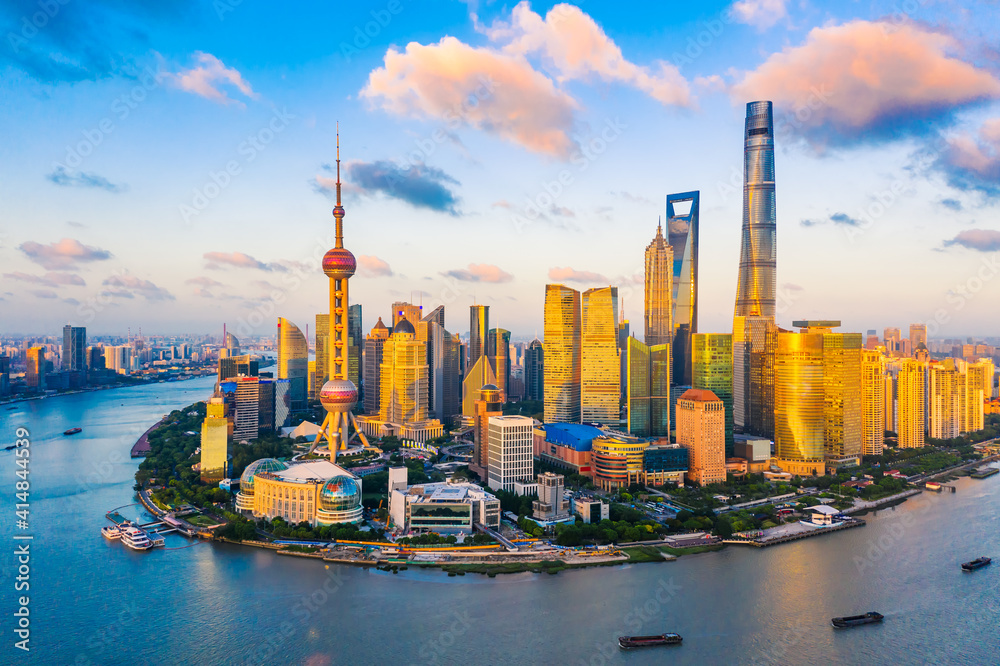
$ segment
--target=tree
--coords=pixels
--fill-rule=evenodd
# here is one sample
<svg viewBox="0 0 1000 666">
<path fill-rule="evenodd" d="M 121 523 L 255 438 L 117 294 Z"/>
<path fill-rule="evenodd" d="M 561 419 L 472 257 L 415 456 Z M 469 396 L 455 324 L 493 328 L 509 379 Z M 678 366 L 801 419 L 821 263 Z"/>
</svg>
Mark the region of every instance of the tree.
<svg viewBox="0 0 1000 666">
<path fill-rule="evenodd" d="M 556 540 L 557 544 L 564 546 L 578 546 L 581 542 L 581 532 L 576 526 L 571 526 L 563 529 L 558 535 Z"/>
<path fill-rule="evenodd" d="M 730 523 L 729 520 L 721 516 L 715 521 L 715 533 L 720 537 L 724 539 L 732 537 L 733 532 L 733 527 Z"/>
</svg>

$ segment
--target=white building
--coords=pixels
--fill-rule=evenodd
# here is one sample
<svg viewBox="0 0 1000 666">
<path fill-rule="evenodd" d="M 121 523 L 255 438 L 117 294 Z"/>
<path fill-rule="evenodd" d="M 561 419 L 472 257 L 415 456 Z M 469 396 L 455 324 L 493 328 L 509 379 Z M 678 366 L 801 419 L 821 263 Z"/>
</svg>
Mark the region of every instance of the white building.
<svg viewBox="0 0 1000 666">
<path fill-rule="evenodd" d="M 494 490 L 514 491 L 514 481 L 525 481 L 533 478 L 533 432 L 534 422 L 532 418 L 523 416 L 490 416 L 488 424 L 489 453 L 487 474 L 489 487 Z"/>
<path fill-rule="evenodd" d="M 431 531 L 444 534 L 453 533 L 471 534 L 477 524 L 493 529 L 500 529 L 500 501 L 477 484 L 461 482 L 443 482 L 406 486 L 406 468 L 390 468 L 390 486 L 389 513 L 394 527 L 405 531 Z"/>
<path fill-rule="evenodd" d="M 533 504 L 533 518 L 545 521 L 559 521 L 570 517 L 570 503 L 565 497 L 565 489 L 564 476 L 546 472 L 537 477 L 538 499 Z"/>
</svg>

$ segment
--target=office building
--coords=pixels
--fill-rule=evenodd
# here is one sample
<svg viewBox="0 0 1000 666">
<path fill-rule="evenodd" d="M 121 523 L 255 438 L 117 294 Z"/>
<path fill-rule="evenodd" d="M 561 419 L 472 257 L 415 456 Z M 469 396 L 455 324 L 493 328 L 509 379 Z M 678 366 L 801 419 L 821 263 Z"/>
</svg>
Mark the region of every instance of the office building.
<svg viewBox="0 0 1000 666">
<path fill-rule="evenodd" d="M 533 419 L 523 416 L 489 416 L 488 423 L 489 432 L 488 437 L 489 456 L 488 461 L 488 486 L 494 490 L 514 491 L 514 481 L 523 481 L 533 479 Z"/>
<path fill-rule="evenodd" d="M 626 386 L 626 428 L 630 434 L 639 437 L 669 437 L 671 430 L 671 403 L 670 399 L 671 385 L 671 360 L 669 343 L 650 347 L 634 338 L 629 338 L 623 354 L 626 358 L 626 375 L 623 379 Z"/>
<path fill-rule="evenodd" d="M 467 358 L 467 367 L 473 366 L 479 358 L 486 355 L 487 351 L 489 324 L 489 306 L 479 305 L 472 305 L 470 308 L 470 339 Z"/>
<path fill-rule="evenodd" d="M 485 384 L 479 391 L 479 397 L 474 401 L 473 414 L 473 435 L 474 441 L 473 462 L 476 468 L 475 470 L 482 478 L 486 478 L 486 473 L 489 463 L 489 423 L 491 417 L 503 415 L 502 410 L 504 398 L 501 390 L 495 384 Z"/>
<path fill-rule="evenodd" d="M 899 328 L 889 327 L 885 327 L 883 335 L 883 343 L 888 354 L 892 355 L 899 352 L 901 349 L 901 332 Z"/>
<path fill-rule="evenodd" d="M 563 475 L 546 472 L 537 477 L 538 500 L 534 501 L 532 517 L 537 520 L 549 522 L 567 520 L 570 516 L 570 502 L 565 497 L 565 480 Z"/>
<path fill-rule="evenodd" d="M 350 304 L 348 309 L 348 379 L 357 387 L 361 387 L 361 366 L 364 337 L 362 330 L 362 304 Z"/>
<path fill-rule="evenodd" d="M 241 513 L 268 520 L 280 517 L 290 524 L 306 522 L 313 526 L 319 526 L 361 522 L 363 515 L 361 501 L 362 480 L 343 468 L 327 460 L 316 459 L 288 464 L 271 458 L 266 458 L 251 463 L 242 474 L 240 481 L 240 491 L 236 499 L 236 507 Z"/>
<path fill-rule="evenodd" d="M 319 313 L 315 315 L 315 360 L 309 362 L 312 369 L 312 379 L 309 391 L 309 398 L 316 400 L 322 387 L 329 379 L 329 359 L 328 355 L 329 335 L 329 314 Z"/>
<path fill-rule="evenodd" d="M 775 385 L 774 360 L 778 330 L 773 321 L 765 317 L 753 316 L 745 317 L 737 316 L 734 320 L 732 338 L 733 360 L 733 419 L 735 431 L 770 438 L 774 436 Z"/>
<path fill-rule="evenodd" d="M 776 455 L 774 462 L 786 472 L 800 476 L 823 475 L 825 471 L 825 393 L 823 367 L 824 358 L 823 333 L 805 333 L 779 332 L 777 336 L 777 346 L 774 359 L 774 424 Z"/>
<path fill-rule="evenodd" d="M 676 384 L 692 385 L 692 345 L 691 336 L 697 333 L 698 305 L 698 260 L 700 191 L 667 195 L 666 208 L 668 239 L 672 252 L 672 322 L 673 336 L 671 341 L 673 362 L 672 375 Z"/>
<path fill-rule="evenodd" d="M 291 407 L 290 388 L 290 384 L 289 380 L 278 379 L 273 381 L 274 393 L 274 426 L 276 430 L 288 426 L 290 422 Z"/>
<path fill-rule="evenodd" d="M 218 362 L 218 381 L 222 382 L 240 376 L 259 376 L 259 361 L 249 355 L 234 355 L 220 358 Z M 105 347 L 106 360 L 118 356 L 117 351 L 121 349 L 130 350 L 126 345 L 122 347 Z M 114 368 L 117 361 L 112 361 L 109 367 Z"/>
<path fill-rule="evenodd" d="M 580 394 L 582 422 L 617 426 L 620 420 L 620 364 L 617 344 L 618 292 L 616 286 L 588 290 L 582 295 L 581 374 Z"/>
<path fill-rule="evenodd" d="M 438 322 L 443 314 L 443 305 L 414 325 L 416 330 L 416 339 L 424 344 L 428 371 L 427 400 L 425 411 L 431 417 L 440 420 L 444 418 L 444 338 L 447 332 Z"/>
<path fill-rule="evenodd" d="M 390 485 L 389 514 L 394 528 L 407 532 L 433 532 L 441 534 L 471 534 L 478 525 L 499 531 L 501 516 L 500 500 L 476 484 L 453 481 L 420 484 L 411 486 L 406 485 L 406 468 L 401 468 L 402 484 L 395 482 Z"/>
<path fill-rule="evenodd" d="M 643 450 L 643 483 L 652 486 L 661 486 L 669 482 L 683 487 L 685 475 L 688 473 L 690 461 L 690 452 L 688 448 L 677 444 L 658 444 L 649 446 Z"/>
<path fill-rule="evenodd" d="M 773 119 L 772 103 L 767 100 L 747 103 L 744 140 L 744 185 L 742 239 L 735 313 L 735 317 L 763 317 L 773 323 L 775 316 L 776 270 L 776 220 Z"/>
<path fill-rule="evenodd" d="M 604 429 L 600 437 L 593 438 L 591 445 L 591 462 L 593 470 L 593 483 L 602 490 L 615 490 L 626 487 L 634 483 L 641 483 L 643 476 L 644 453 L 651 443 L 648 438 L 631 436 L 617 431 Z"/>
<path fill-rule="evenodd" d="M 41 346 L 32 346 L 26 350 L 26 370 L 25 379 L 27 387 L 41 391 L 46 390 L 46 369 L 45 348 Z"/>
<path fill-rule="evenodd" d="M 404 317 L 394 328 L 392 333 L 384 344 L 380 380 L 380 420 L 397 423 L 426 420 L 427 416 L 428 367 L 426 361 L 426 349 L 424 344 L 416 339 L 414 326 Z"/>
<path fill-rule="evenodd" d="M 412 304 L 405 302 L 396 302 L 392 304 L 392 325 L 394 329 L 404 318 L 408 321 L 415 327 L 423 319 L 422 306 Z"/>
<path fill-rule="evenodd" d="M 544 378 L 544 421 L 549 422 L 580 422 L 581 372 L 581 307 L 580 292 L 560 284 L 550 284 L 546 286 L 544 321 L 544 345 L 545 351 Z"/>
<path fill-rule="evenodd" d="M 259 387 L 260 377 L 255 377 L 240 376 L 235 378 L 235 411 L 233 440 L 238 443 L 251 442 L 257 439 L 259 435 Z"/>
<path fill-rule="evenodd" d="M 539 401 L 544 399 L 544 351 L 542 343 L 536 337 L 526 348 L 524 352 L 524 378 L 526 399 Z"/>
<path fill-rule="evenodd" d="M 691 388 L 685 392 L 677 401 L 677 443 L 688 449 L 689 457 L 688 480 L 702 486 L 714 483 L 723 483 L 726 479 L 725 452 L 725 416 L 723 402 L 709 390 Z"/>
<path fill-rule="evenodd" d="M 61 358 L 61 371 L 79 373 L 85 378 L 87 368 L 86 357 L 86 328 L 67 325 L 63 327 L 63 342 Z"/>
<path fill-rule="evenodd" d="M 493 328 L 488 331 L 487 351 L 486 355 L 491 359 L 496 374 L 497 384 L 504 393 L 505 400 L 510 391 L 511 371 L 510 344 L 510 331 L 500 328 Z"/>
<path fill-rule="evenodd" d="M 864 349 L 869 350 L 875 350 L 881 345 L 881 341 L 875 329 L 869 329 L 865 338 Z"/>
<path fill-rule="evenodd" d="M 865 350 L 862 354 L 861 362 L 862 454 L 866 456 L 875 456 L 882 455 L 884 444 L 884 433 L 886 429 L 886 403 L 885 358 L 881 352 L 876 350 Z"/>
<path fill-rule="evenodd" d="M 925 378 L 926 374 L 925 365 L 913 359 L 904 360 L 896 378 L 897 406 L 897 424 L 898 444 L 899 448 L 917 448 L 925 446 Z"/>
<path fill-rule="evenodd" d="M 261 378 L 258 384 L 258 434 L 265 432 L 275 432 L 281 425 L 276 424 L 275 400 L 276 388 L 276 381 L 289 381 L 287 380 L 275 380 L 271 378 Z"/>
<path fill-rule="evenodd" d="M 726 458 L 733 457 L 734 453 L 733 445 L 734 439 L 733 416 L 733 355 L 731 334 L 703 334 L 697 333 L 692 336 L 692 369 L 691 384 L 692 388 L 712 391 L 723 403 L 725 409 L 726 429 Z"/>
<path fill-rule="evenodd" d="M 534 434 L 534 456 L 540 460 L 585 476 L 593 476 L 591 456 L 593 439 L 606 435 L 603 430 L 589 425 L 570 423 L 550 423 L 535 427 Z"/>
<path fill-rule="evenodd" d="M 379 414 L 381 397 L 380 378 L 384 344 L 389 336 L 389 329 L 385 326 L 380 317 L 367 337 L 364 349 L 364 412 L 369 415 Z"/>
<path fill-rule="evenodd" d="M 656 235 L 645 251 L 644 294 L 644 322 L 645 326 L 644 343 L 648 346 L 663 344 L 671 344 L 673 339 L 672 312 L 672 294 L 673 290 L 674 260 L 673 250 L 662 233 L 662 225 L 658 223 Z"/>
<path fill-rule="evenodd" d="M 201 449 L 201 465 L 200 474 L 202 482 L 211 483 L 217 483 L 227 476 L 228 448 L 228 420 L 225 415 L 225 404 L 221 393 L 217 391 L 207 403 L 207 413 L 202 425 L 200 445 Z"/>
<path fill-rule="evenodd" d="M 308 345 L 306 338 L 298 327 L 283 317 L 279 317 L 277 327 L 278 348 L 277 371 L 277 378 L 289 380 L 292 407 L 294 411 L 303 410 L 307 407 Z"/>
<path fill-rule="evenodd" d="M 458 334 L 452 334 L 444 330 L 442 359 L 444 419 L 450 423 L 453 418 L 462 413 L 462 379 L 460 366 L 462 345 Z"/>
<path fill-rule="evenodd" d="M 498 386 L 498 382 L 493 361 L 489 356 L 483 355 L 467 371 L 462 384 L 462 415 L 469 417 L 474 416 L 474 402 L 479 399 L 479 391 L 486 385 Z"/>
</svg>

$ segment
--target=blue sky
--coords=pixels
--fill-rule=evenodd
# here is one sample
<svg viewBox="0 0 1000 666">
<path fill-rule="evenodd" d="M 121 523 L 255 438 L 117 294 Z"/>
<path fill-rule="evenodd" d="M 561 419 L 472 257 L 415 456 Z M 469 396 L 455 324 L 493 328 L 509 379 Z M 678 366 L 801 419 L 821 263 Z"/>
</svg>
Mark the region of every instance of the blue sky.
<svg viewBox="0 0 1000 666">
<path fill-rule="evenodd" d="M 739 251 L 743 117 L 746 101 L 773 98 L 776 107 L 779 323 L 809 317 L 838 318 L 852 331 L 930 321 L 933 336 L 996 335 L 1000 233 L 996 206 L 1000 180 L 1000 59 L 988 30 L 998 24 L 997 9 L 929 1 L 829 3 L 753 0 L 730 3 L 490 3 L 434 2 L 310 3 L 281 9 L 255 0 L 173 3 L 74 0 L 58 7 L 18 0 L 0 8 L 0 112 L 5 135 L 0 143 L 0 333 L 45 333 L 71 321 L 96 333 L 123 332 L 127 326 L 164 334 L 229 329 L 271 334 L 279 314 L 304 327 L 328 302 L 319 259 L 331 243 L 336 121 L 341 125 L 346 241 L 361 263 L 350 296 L 364 307 L 366 330 L 399 299 L 446 305 L 448 329 L 465 332 L 471 302 L 490 304 L 492 322 L 525 337 L 541 330 L 544 284 L 561 280 L 579 289 L 617 283 L 634 329 L 641 321 L 641 258 L 670 192 L 702 191 L 700 331 L 730 331 Z"/>
</svg>

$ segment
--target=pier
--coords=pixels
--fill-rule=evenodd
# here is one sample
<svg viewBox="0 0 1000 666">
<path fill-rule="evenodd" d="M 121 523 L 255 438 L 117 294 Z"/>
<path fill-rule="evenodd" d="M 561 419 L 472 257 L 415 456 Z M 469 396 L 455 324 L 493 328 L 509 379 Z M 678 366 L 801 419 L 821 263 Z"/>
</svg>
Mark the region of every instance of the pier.
<svg viewBox="0 0 1000 666">
<path fill-rule="evenodd" d="M 770 538 L 766 537 L 759 539 L 744 539 L 732 538 L 723 540 L 724 544 L 748 545 L 760 548 L 793 541 L 861 526 L 867 523 L 861 518 L 851 518 L 838 525 L 830 527 L 812 528 L 806 528 L 805 530 Z"/>
</svg>

